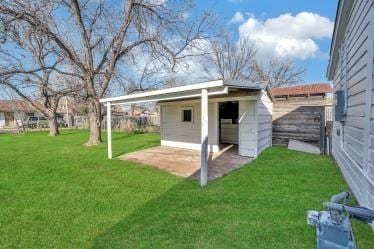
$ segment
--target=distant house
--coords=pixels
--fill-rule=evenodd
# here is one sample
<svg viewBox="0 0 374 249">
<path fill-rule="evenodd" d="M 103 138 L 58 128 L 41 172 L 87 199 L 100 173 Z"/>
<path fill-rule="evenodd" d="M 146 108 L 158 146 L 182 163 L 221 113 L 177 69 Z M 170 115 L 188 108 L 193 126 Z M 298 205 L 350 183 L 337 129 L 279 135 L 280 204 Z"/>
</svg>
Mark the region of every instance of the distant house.
<svg viewBox="0 0 374 249">
<path fill-rule="evenodd" d="M 358 201 L 362 205 L 374 208 L 374 93 L 374 84 L 373 80 L 374 70 L 374 0 L 340 0 L 338 8 L 330 54 L 330 58 L 327 75 L 329 80 L 333 80 L 334 90 L 334 104 L 335 120 L 333 126 L 333 136 L 332 153 L 346 180 Z"/>
<path fill-rule="evenodd" d="M 318 106 L 326 104 L 327 94 L 332 93 L 332 89 L 329 83 L 316 83 L 312 84 L 304 84 L 292 86 L 279 87 L 270 89 L 275 100 L 280 101 L 297 100 L 301 103 L 306 103 L 310 105 L 316 105 Z"/>
<path fill-rule="evenodd" d="M 63 119 L 66 123 L 66 125 L 70 127 L 75 125 L 74 122 L 74 116 L 84 116 L 86 115 L 85 108 L 86 108 L 84 103 L 81 103 L 77 101 L 77 100 L 70 97 L 64 97 L 59 100 L 59 102 L 58 107 L 56 111 L 57 118 L 59 119 Z"/>
<path fill-rule="evenodd" d="M 16 127 L 17 123 L 19 124 L 24 121 L 27 117 L 32 116 L 38 116 L 40 115 L 38 111 L 29 104 L 28 102 L 19 100 L 0 100 L 0 128 L 12 128 Z"/>
<path fill-rule="evenodd" d="M 323 149 L 324 143 L 323 133 L 324 126 L 324 122 L 326 119 L 331 121 L 332 117 L 331 112 L 331 99 L 328 99 L 328 94 L 332 92 L 331 86 L 327 83 L 321 83 L 319 84 L 307 84 L 275 88 L 271 89 L 272 95 L 274 99 L 273 110 L 273 143 L 276 144 L 287 145 L 290 139 L 299 140 L 305 142 L 313 143 Z"/>
<path fill-rule="evenodd" d="M 159 115 L 159 110 L 157 105 L 153 103 L 154 104 L 149 104 L 145 105 L 145 104 L 140 105 L 134 104 L 123 106 L 122 110 L 126 116 L 155 116 Z"/>
</svg>

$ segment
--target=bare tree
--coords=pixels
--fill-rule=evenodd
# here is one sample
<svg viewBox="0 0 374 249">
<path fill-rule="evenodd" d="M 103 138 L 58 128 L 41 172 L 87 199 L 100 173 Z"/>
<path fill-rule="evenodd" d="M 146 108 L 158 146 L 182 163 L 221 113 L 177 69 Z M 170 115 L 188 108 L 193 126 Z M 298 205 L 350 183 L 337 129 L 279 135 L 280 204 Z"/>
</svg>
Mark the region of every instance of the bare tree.
<svg viewBox="0 0 374 249">
<path fill-rule="evenodd" d="M 202 60 L 201 62 L 207 78 L 212 80 L 221 78 L 241 80 L 260 81 L 268 82 L 268 87 L 275 87 L 283 85 L 294 84 L 300 81 L 304 72 L 304 70 L 298 68 L 290 61 L 284 60 L 280 58 L 268 58 L 265 63 L 264 60 L 257 57 L 255 45 L 248 39 L 240 39 L 237 41 L 233 40 L 226 32 L 221 35 L 222 39 L 211 43 L 209 50 Z"/>
<path fill-rule="evenodd" d="M 3 61 L 0 65 L 0 84 L 10 89 L 26 101 L 48 119 L 50 129 L 49 136 L 57 136 L 59 133 L 56 114 L 60 98 L 79 90 L 79 85 L 69 83 L 69 77 L 59 70 L 62 59 L 55 51 L 46 39 L 37 35 L 32 30 L 21 28 L 8 32 L 7 37 L 0 46 L 0 52 L 3 56 Z"/>
<path fill-rule="evenodd" d="M 257 73 L 256 69 L 257 63 L 255 57 L 256 51 L 254 45 L 250 41 L 246 40 L 233 41 L 231 37 L 227 34 L 222 34 L 223 40 L 212 42 L 208 52 L 202 62 L 203 69 L 208 79 L 214 80 L 220 78 L 242 80 L 257 80 Z"/>
<path fill-rule="evenodd" d="M 278 58 L 273 58 L 262 64 L 256 64 L 255 69 L 257 75 L 259 79 L 263 81 L 268 82 L 268 86 L 272 88 L 274 87 L 278 87 L 286 85 L 291 85 L 296 84 L 300 82 L 306 70 L 297 67 L 290 61 L 284 59 Z"/>
<path fill-rule="evenodd" d="M 206 33 L 204 29 L 210 15 L 206 14 L 198 21 L 188 26 L 184 18 L 186 12 L 191 6 L 190 1 L 134 0 L 124 0 L 120 5 L 115 5 L 109 1 L 99 0 L 88 0 L 84 1 L 72 0 L 39 1 L 35 0 L 21 1 L 5 0 L 0 3 L 0 19 L 4 27 L 21 26 L 28 26 L 53 43 L 59 50 L 74 69 L 70 72 L 85 83 L 90 129 L 90 137 L 86 145 L 95 145 L 101 142 L 102 107 L 99 101 L 105 94 L 121 60 L 130 60 L 132 56 L 142 56 L 135 51 L 142 51 L 146 52 L 154 57 L 174 65 L 179 58 L 189 56 L 182 52 L 194 44 L 193 41 L 197 39 L 204 39 Z"/>
<path fill-rule="evenodd" d="M 167 72 L 162 72 L 166 69 L 163 65 L 159 65 L 159 61 L 154 61 L 151 57 L 144 60 L 143 61 L 143 57 L 140 63 L 135 60 L 123 71 L 119 69 L 117 74 L 113 76 L 113 82 L 112 87 L 118 89 L 122 89 L 123 94 L 130 94 L 134 93 L 141 92 L 163 88 L 164 84 L 164 76 Z M 134 112 L 138 104 L 132 102 L 131 107 L 131 116 L 134 116 Z M 126 74 L 125 70 L 133 72 Z"/>
</svg>

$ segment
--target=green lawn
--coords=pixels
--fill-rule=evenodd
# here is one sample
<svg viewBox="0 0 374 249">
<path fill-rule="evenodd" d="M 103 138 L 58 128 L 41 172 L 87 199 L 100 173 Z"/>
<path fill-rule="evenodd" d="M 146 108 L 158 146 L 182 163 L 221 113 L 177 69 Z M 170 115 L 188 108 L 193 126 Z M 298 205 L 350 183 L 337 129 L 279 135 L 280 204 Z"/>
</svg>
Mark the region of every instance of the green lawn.
<svg viewBox="0 0 374 249">
<path fill-rule="evenodd" d="M 182 179 L 156 169 L 114 159 L 106 160 L 106 143 L 89 149 L 82 145 L 88 138 L 87 131 L 64 131 L 61 137 L 47 137 L 45 133 L 31 133 L 27 135 L 0 135 L 0 247 L 5 248 L 299 248 L 315 248 L 315 228 L 306 225 L 306 211 L 310 209 L 321 210 L 323 201 L 329 200 L 331 195 L 347 189 L 331 158 L 289 151 L 281 147 L 274 147 L 266 151 L 256 160 L 247 166 L 211 183 L 204 190 L 194 181 Z M 113 142 L 114 156 L 159 144 L 159 136 L 150 134 L 139 135 L 115 133 Z M 357 222 L 354 227 L 360 248 L 374 248 L 373 234 L 368 226 Z"/>
</svg>

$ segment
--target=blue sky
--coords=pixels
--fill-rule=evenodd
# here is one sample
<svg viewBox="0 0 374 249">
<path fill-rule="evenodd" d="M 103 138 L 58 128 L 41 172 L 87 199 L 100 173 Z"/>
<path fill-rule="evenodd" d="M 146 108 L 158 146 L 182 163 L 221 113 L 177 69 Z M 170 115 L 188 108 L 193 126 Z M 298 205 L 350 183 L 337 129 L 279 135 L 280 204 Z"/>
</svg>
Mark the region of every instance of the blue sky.
<svg viewBox="0 0 374 249">
<path fill-rule="evenodd" d="M 280 29 L 287 31 L 287 27 L 293 26 L 293 22 L 297 22 L 295 30 L 289 33 L 289 38 L 296 43 L 292 45 L 300 50 L 295 54 L 291 54 L 288 58 L 307 71 L 304 76 L 304 82 L 326 82 L 326 71 L 332 31 L 332 27 L 335 17 L 338 0 L 197 0 L 196 2 L 200 11 L 207 10 L 212 10 L 219 16 L 219 21 L 229 29 L 235 35 L 240 36 L 239 27 L 244 32 L 244 26 L 247 25 L 245 31 L 249 35 L 253 36 L 259 34 L 273 35 L 274 31 L 274 26 L 279 24 Z M 272 25 L 266 25 L 269 19 L 273 20 Z M 236 21 L 231 20 L 238 11 L 237 17 Z M 251 19 L 251 23 L 256 23 L 256 26 L 250 25 L 249 19 Z M 270 46 L 275 45 L 269 42 Z M 265 50 L 270 50 L 268 46 Z M 250 27 L 256 27 L 255 30 Z M 289 15 L 284 16 L 287 12 Z M 279 18 L 282 14 L 283 18 Z M 282 26 L 283 20 L 285 22 Z"/>
</svg>

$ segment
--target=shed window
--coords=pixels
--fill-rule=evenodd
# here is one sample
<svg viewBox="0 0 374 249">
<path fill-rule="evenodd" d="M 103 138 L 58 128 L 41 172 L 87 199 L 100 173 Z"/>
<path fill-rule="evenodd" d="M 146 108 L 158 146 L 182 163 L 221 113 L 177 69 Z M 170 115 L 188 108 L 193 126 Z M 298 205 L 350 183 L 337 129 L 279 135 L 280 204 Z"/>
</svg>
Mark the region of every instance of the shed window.
<svg viewBox="0 0 374 249">
<path fill-rule="evenodd" d="M 193 112 L 192 108 L 183 108 L 181 111 L 181 121 L 184 122 L 192 122 L 193 116 Z"/>
</svg>

